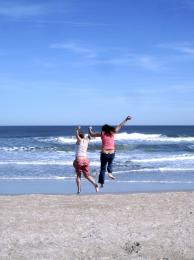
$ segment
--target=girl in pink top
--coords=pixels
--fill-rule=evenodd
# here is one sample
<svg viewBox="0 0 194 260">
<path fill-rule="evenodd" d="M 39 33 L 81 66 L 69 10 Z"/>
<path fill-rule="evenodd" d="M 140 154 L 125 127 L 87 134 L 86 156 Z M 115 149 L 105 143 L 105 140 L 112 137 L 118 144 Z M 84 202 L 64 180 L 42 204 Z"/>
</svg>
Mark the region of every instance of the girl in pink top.
<svg viewBox="0 0 194 260">
<path fill-rule="evenodd" d="M 99 178 L 98 182 L 102 185 L 100 186 L 103 187 L 105 178 L 105 173 L 107 169 L 109 178 L 114 179 L 116 178 L 112 175 L 113 169 L 112 164 L 113 166 L 113 161 L 115 157 L 115 142 L 114 144 L 115 133 L 117 133 L 124 124 L 129 120 L 131 120 L 131 118 L 129 115 L 127 118 L 118 125 L 115 127 L 113 127 L 107 124 L 103 125 L 100 133 L 96 133 L 92 131 L 92 127 L 89 128 L 89 135 L 92 137 L 101 137 L 102 143 L 101 150 L 101 154 L 100 158 L 101 164 Z"/>
</svg>

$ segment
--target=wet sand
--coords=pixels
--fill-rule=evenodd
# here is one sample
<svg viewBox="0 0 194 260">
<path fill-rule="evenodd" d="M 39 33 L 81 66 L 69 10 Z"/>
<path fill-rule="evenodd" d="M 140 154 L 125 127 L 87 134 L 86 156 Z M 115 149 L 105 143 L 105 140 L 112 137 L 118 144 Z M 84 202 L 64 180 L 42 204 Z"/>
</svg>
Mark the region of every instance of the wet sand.
<svg viewBox="0 0 194 260">
<path fill-rule="evenodd" d="M 73 259 L 146 259 L 150 260 L 163 259 L 171 259 L 176 260 L 183 259 L 194 260 L 194 192 L 170 192 L 166 193 L 147 193 L 125 194 L 72 195 L 31 195 L 9 196 L 0 196 L 0 259 L 42 259 Z"/>
</svg>

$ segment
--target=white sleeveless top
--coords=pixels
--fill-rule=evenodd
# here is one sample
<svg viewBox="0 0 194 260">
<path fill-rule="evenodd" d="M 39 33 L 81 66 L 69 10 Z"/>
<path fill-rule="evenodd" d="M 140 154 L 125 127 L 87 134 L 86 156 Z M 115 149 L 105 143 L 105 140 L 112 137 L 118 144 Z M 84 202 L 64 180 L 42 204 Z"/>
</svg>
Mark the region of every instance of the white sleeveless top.
<svg viewBox="0 0 194 260">
<path fill-rule="evenodd" d="M 87 139 L 80 139 L 82 140 L 78 143 L 76 143 L 75 156 L 78 157 L 87 157 L 87 152 L 89 140 Z"/>
</svg>

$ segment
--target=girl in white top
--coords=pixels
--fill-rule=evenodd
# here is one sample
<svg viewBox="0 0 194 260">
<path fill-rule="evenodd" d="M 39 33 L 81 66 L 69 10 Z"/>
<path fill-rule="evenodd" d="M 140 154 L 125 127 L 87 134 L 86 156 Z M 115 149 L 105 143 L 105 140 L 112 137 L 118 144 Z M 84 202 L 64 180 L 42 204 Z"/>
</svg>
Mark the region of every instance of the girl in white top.
<svg viewBox="0 0 194 260">
<path fill-rule="evenodd" d="M 85 138 L 84 134 L 80 131 L 80 127 L 77 127 L 76 130 L 76 135 L 77 143 L 76 141 L 75 159 L 73 163 L 73 165 L 76 171 L 76 178 L 77 190 L 78 188 L 77 194 L 79 194 L 81 190 L 81 173 L 83 173 L 84 177 L 89 181 L 92 183 L 95 188 L 96 192 L 98 192 L 98 186 L 94 179 L 90 176 L 89 161 L 87 157 L 87 151 L 89 142 L 89 138 Z"/>
</svg>

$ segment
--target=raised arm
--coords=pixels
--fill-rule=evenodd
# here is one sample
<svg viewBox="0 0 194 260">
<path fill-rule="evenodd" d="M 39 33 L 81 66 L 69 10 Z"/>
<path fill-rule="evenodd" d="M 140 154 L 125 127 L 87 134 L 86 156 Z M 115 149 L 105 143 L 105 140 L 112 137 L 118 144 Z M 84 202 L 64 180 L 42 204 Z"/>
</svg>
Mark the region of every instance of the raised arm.
<svg viewBox="0 0 194 260">
<path fill-rule="evenodd" d="M 125 125 L 127 121 L 132 119 L 132 117 L 131 116 L 127 116 L 125 120 L 123 120 L 120 124 L 115 127 L 115 131 L 116 133 Z"/>
<path fill-rule="evenodd" d="M 79 143 L 81 140 L 80 136 L 79 135 L 81 127 L 79 126 L 77 126 L 76 129 L 76 138 Z"/>
<path fill-rule="evenodd" d="M 92 127 L 89 127 L 88 130 L 90 136 L 93 137 L 100 137 L 101 135 L 101 133 L 97 132 L 93 132 Z"/>
</svg>

